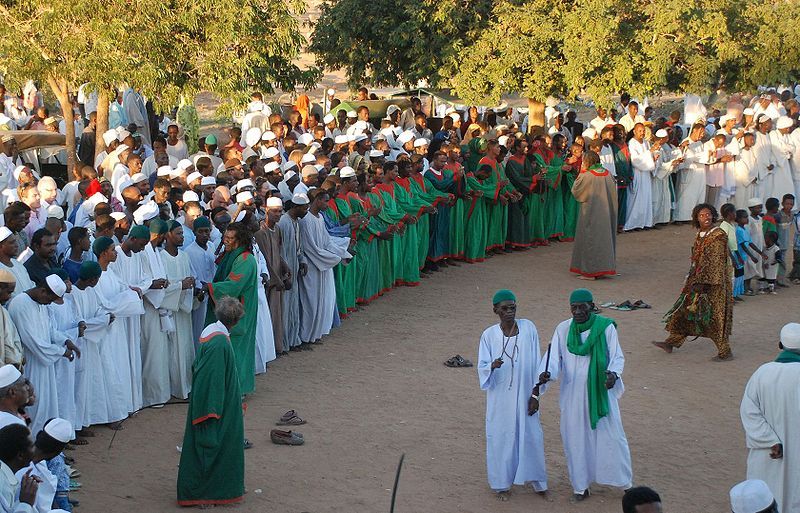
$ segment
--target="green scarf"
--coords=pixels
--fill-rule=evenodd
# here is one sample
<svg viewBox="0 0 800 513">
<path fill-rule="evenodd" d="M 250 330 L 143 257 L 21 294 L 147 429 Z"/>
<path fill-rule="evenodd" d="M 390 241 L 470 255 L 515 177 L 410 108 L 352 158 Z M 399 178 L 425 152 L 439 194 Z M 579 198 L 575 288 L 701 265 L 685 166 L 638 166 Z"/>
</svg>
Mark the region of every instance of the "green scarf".
<svg viewBox="0 0 800 513">
<path fill-rule="evenodd" d="M 571 323 L 567 340 L 567 347 L 570 353 L 580 356 L 590 356 L 587 384 L 588 388 L 588 397 L 591 426 L 594 431 L 600 418 L 607 416 L 609 411 L 608 390 L 605 385 L 606 379 L 605 373 L 608 365 L 607 349 L 605 331 L 609 325 L 617 325 L 612 319 L 592 313 L 587 321 L 581 324 L 575 322 Z M 591 330 L 585 342 L 581 342 L 581 333 Z"/>
<path fill-rule="evenodd" d="M 235 261 L 246 249 L 243 247 L 239 247 L 230 252 L 225 253 L 217 268 L 214 278 L 214 282 L 226 281 L 228 276 L 232 269 Z"/>
<path fill-rule="evenodd" d="M 781 363 L 791 363 L 800 362 L 800 353 L 792 351 L 787 350 L 783 350 L 778 356 L 775 361 Z"/>
</svg>

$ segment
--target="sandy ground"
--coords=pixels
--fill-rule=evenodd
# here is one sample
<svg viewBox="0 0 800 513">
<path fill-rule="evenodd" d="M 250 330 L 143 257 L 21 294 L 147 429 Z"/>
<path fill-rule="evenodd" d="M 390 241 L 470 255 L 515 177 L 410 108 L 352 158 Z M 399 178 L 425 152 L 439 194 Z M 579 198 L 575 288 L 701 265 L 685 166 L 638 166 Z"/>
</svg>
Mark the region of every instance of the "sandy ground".
<svg viewBox="0 0 800 513">
<path fill-rule="evenodd" d="M 257 392 L 249 400 L 245 433 L 256 445 L 246 453 L 246 499 L 237 509 L 249 512 L 388 512 L 394 474 L 400 454 L 406 454 L 397 501 L 397 512 L 475 513 L 488 511 L 619 512 L 622 491 L 596 486 L 592 499 L 580 505 L 569 505 L 570 490 L 560 437 L 557 394 L 547 394 L 542 403 L 548 470 L 554 502 L 548 506 L 528 489 L 516 488 L 509 503 L 499 503 L 488 489 L 485 470 L 484 419 L 485 399 L 478 387 L 475 369 L 449 369 L 441 363 L 456 352 L 475 361 L 480 331 L 496 321 L 489 301 L 496 288 L 509 287 L 518 293 L 518 315 L 535 321 L 545 347 L 556 324 L 568 316 L 567 296 L 573 288 L 587 284 L 566 273 L 572 244 L 557 244 L 440 272 L 417 288 L 394 290 L 350 319 L 313 352 L 295 353 L 270 365 L 267 375 L 257 378 Z M 627 362 L 624 377 L 627 390 L 620 403 L 632 454 L 635 483 L 655 487 L 663 496 L 665 511 L 691 513 L 727 511 L 728 488 L 744 478 L 746 454 L 738 410 L 745 382 L 758 365 L 775 357 L 778 330 L 787 320 L 797 321 L 797 309 L 789 305 L 800 297 L 800 288 L 782 289 L 779 296 L 754 297 L 735 308 L 733 345 L 736 358 L 729 363 L 712 363 L 713 343 L 701 339 L 668 356 L 648 343 L 664 336 L 661 317 L 677 296 L 686 271 L 693 231 L 685 226 L 623 235 L 618 241 L 620 277 L 590 284 L 598 302 L 645 299 L 654 309 L 629 312 L 605 311 L 618 321 Z M 184 404 L 141 412 L 127 422 L 109 450 L 110 431 L 100 427 L 90 445 L 72 452 L 82 473 L 81 512 L 135 511 L 148 512 L 175 511 L 175 484 L 186 409 Z M 310 422 L 299 429 L 306 437 L 305 447 L 272 446 L 267 435 L 280 415 L 292 407 Z"/>
</svg>

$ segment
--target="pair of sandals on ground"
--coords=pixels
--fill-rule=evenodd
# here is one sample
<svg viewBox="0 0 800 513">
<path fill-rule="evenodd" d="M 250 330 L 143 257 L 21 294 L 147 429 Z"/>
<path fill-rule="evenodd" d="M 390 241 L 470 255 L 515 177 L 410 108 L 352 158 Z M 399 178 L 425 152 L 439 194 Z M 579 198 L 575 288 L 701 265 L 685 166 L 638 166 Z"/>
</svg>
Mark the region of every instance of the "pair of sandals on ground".
<svg viewBox="0 0 800 513">
<path fill-rule="evenodd" d="M 302 434 L 291 430 L 287 431 L 276 429 L 272 429 L 270 432 L 270 438 L 272 443 L 280 445 L 304 445 L 304 439 Z M 281 426 L 297 426 L 306 424 L 305 420 L 298 416 L 295 410 L 290 410 L 283 414 L 276 425 Z"/>
</svg>

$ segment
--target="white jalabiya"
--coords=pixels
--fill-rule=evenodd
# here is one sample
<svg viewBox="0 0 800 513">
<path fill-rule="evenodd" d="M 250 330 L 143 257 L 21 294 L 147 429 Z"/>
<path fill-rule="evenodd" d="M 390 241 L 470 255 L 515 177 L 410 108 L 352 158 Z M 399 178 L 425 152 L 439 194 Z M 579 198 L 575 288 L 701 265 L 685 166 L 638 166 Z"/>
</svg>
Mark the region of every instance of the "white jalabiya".
<svg viewBox="0 0 800 513">
<path fill-rule="evenodd" d="M 650 143 L 644 139 L 641 143 L 632 137 L 628 144 L 633 172 L 633 180 L 628 189 L 627 202 L 627 216 L 624 227 L 625 230 L 653 227 L 652 175 L 655 169 L 655 163 L 650 148 Z"/>
<path fill-rule="evenodd" d="M 800 447 L 797 441 L 800 437 L 800 406 L 800 363 L 788 363 L 770 362 L 759 367 L 751 377 L 746 386 L 740 409 L 741 418 L 746 436 L 746 445 L 749 450 L 747 461 L 747 478 L 764 480 L 777 500 L 779 512 L 800 512 Z M 779 443 L 783 444 L 783 459 L 771 459 L 770 454 L 771 447 Z"/>
<path fill-rule="evenodd" d="M 600 162 L 604 169 L 606 169 L 612 176 L 616 177 L 616 167 L 614 159 L 614 153 L 610 144 L 604 144 L 601 149 L 599 154 L 600 158 Z"/>
<path fill-rule="evenodd" d="M 192 365 L 195 354 L 191 315 L 193 304 L 193 288 L 181 290 L 175 309 L 171 310 L 176 330 L 168 332 L 169 344 L 169 371 L 171 394 L 179 399 L 186 399 L 191 391 Z M 180 286 L 183 279 L 192 275 L 188 255 L 180 249 L 175 257 L 171 255 L 164 249 L 160 254 L 166 271 L 167 278 L 170 282 Z"/>
<path fill-rule="evenodd" d="M 180 282 L 170 282 L 166 288 L 145 290 L 144 313 L 142 320 L 142 334 L 141 341 L 143 406 L 166 403 L 171 396 L 169 333 L 176 331 L 173 313 L 178 307 L 182 291 Z M 162 250 L 148 243 L 143 251 L 142 266 L 143 273 L 152 280 L 166 279 L 166 271 L 161 256 Z"/>
<path fill-rule="evenodd" d="M 127 358 L 127 344 L 121 318 L 109 324 L 110 315 L 104 307 L 96 287 L 86 287 L 83 291 L 75 286 L 72 293 L 76 314 L 86 322 L 87 326 L 83 336 L 78 340 L 82 354 L 81 359 L 82 369 L 76 373 L 76 415 L 80 421 L 76 428 L 119 421 L 127 417 L 131 405 L 130 379 L 129 375 L 130 367 Z M 113 358 L 121 353 L 122 357 Z"/>
<path fill-rule="evenodd" d="M 693 208 L 705 200 L 706 192 L 706 176 L 704 160 L 703 141 L 689 142 L 683 154 L 684 161 L 680 163 L 676 195 L 676 205 L 674 215 L 674 221 L 690 221 Z"/>
<path fill-rule="evenodd" d="M 560 428 L 566 456 L 570 480 L 576 494 L 583 493 L 592 483 L 627 488 L 632 485 L 632 475 L 630 451 L 622 424 L 619 401 L 624 391 L 624 386 L 621 378 L 624 367 L 625 358 L 619 343 L 617 330 L 612 324 L 605 329 L 608 361 L 607 370 L 616 373 L 620 378 L 608 392 L 609 414 L 598 421 L 596 429 L 591 428 L 588 406 L 588 391 L 587 384 L 590 356 L 573 355 L 567 348 L 567 339 L 570 326 L 573 321 L 569 319 L 558 324 L 552 337 L 549 370 L 552 382 L 561 378 L 559 402 L 561 410 Z M 538 374 L 544 372 L 546 359 L 540 361 Z M 589 334 L 588 330 L 580 334 L 584 343 Z M 549 388 L 549 383 L 542 387 L 542 394 Z"/>
<path fill-rule="evenodd" d="M 547 476 L 545 463 L 543 435 L 538 411 L 533 417 L 528 415 L 528 399 L 538 379 L 537 371 L 540 363 L 538 334 L 535 325 L 527 319 L 518 319 L 519 335 L 505 338 L 499 323 L 488 328 L 482 334 L 479 345 L 477 370 L 481 389 L 486 391 L 486 451 L 488 480 L 491 488 L 496 491 L 509 490 L 513 484 L 522 485 L 532 482 L 537 491 L 547 490 Z M 492 370 L 491 363 L 499 358 L 505 362 L 500 368 Z"/>
<path fill-rule="evenodd" d="M 764 249 L 764 237 L 763 233 L 762 220 L 751 215 L 750 214 L 748 221 L 747 229 L 748 229 L 752 243 L 761 251 Z M 746 259 L 744 270 L 744 279 L 759 278 L 763 276 L 763 270 L 761 258 L 762 257 L 758 256 L 759 260 L 755 261 L 750 258 Z"/>
<path fill-rule="evenodd" d="M 764 199 L 771 197 L 781 200 L 785 194 L 795 194 L 795 189 L 793 180 L 792 163 L 792 158 L 796 150 L 790 134 L 783 134 L 778 130 L 774 130 L 769 133 L 769 139 L 773 149 L 773 153 L 777 165 L 769 176 L 765 187 L 766 193 Z"/>
<path fill-rule="evenodd" d="M 64 339 L 58 339 L 58 333 L 52 328 L 48 308 L 32 299 L 28 294 L 23 293 L 11 300 L 8 309 L 17 328 L 23 345 L 26 362 L 24 374 L 33 385 L 37 399 L 33 406 L 29 406 L 27 410 L 32 420 L 31 431 L 37 433 L 50 418 L 58 417 L 58 389 L 55 370 L 55 364 L 65 353 Z"/>
<path fill-rule="evenodd" d="M 205 249 L 198 245 L 196 241 L 186 246 L 185 251 L 189 259 L 191 273 L 195 280 L 195 288 L 200 289 L 205 284 L 212 283 L 216 268 L 212 245 L 209 243 Z M 199 338 L 205 325 L 205 318 L 207 310 L 208 298 L 207 296 L 201 301 L 194 299 L 192 315 L 192 323 L 193 339 L 196 351 Z"/>
<path fill-rule="evenodd" d="M 79 420 L 76 416 L 75 398 L 76 366 L 82 365 L 81 359 L 77 357 L 72 361 L 62 357 L 55 362 L 55 374 L 59 389 L 58 400 L 58 416 L 70 422 L 74 428 L 80 424 Z M 56 331 L 55 340 L 69 340 L 78 345 L 78 323 L 79 319 L 76 314 L 71 293 L 63 295 L 63 304 L 50 303 L 47 307 L 50 317 L 52 329 Z"/>
<path fill-rule="evenodd" d="M 770 175 L 774 172 L 778 165 L 778 160 L 776 156 L 768 134 L 764 134 L 760 132 L 755 132 L 755 142 L 752 150 L 755 155 L 756 170 L 758 176 L 755 196 L 764 198 L 765 195 L 771 193 L 772 181 Z M 772 169 L 769 169 L 771 165 Z"/>
<path fill-rule="evenodd" d="M 31 279 L 23 263 L 20 262 L 16 259 L 11 259 L 11 266 L 7 266 L 0 262 L 0 269 L 5 269 L 12 273 L 15 277 L 16 283 L 14 291 L 10 297 L 13 298 L 25 291 L 35 287 L 35 285 Z"/>
<path fill-rule="evenodd" d="M 143 301 L 131 287 L 135 287 L 143 291 L 147 290 L 153 280 L 144 273 L 142 266 L 143 252 L 133 253 L 128 257 L 120 245 L 116 247 L 117 256 L 116 261 L 109 264 L 108 270 L 112 272 L 116 280 L 105 278 L 101 275 L 98 291 L 107 300 L 115 297 L 107 295 L 106 291 L 116 290 L 120 294 L 125 293 L 131 306 L 125 310 L 125 316 L 120 319 L 124 325 L 125 335 L 128 345 L 128 360 L 130 367 L 131 391 L 131 411 L 135 411 L 143 407 L 142 388 L 141 324 L 144 313 Z M 105 306 L 119 317 L 118 313 L 105 301 Z M 100 287 L 105 280 L 109 280 L 109 288 Z M 132 293 L 138 300 L 138 308 L 136 308 L 137 303 L 133 301 Z"/>
<path fill-rule="evenodd" d="M 31 476 L 38 477 L 40 481 L 37 489 L 34 507 L 31 511 L 35 513 L 50 513 L 54 511 L 63 511 L 51 509 L 57 490 L 58 478 L 48 469 L 45 459 L 36 463 L 32 462 L 26 467 L 19 470 L 16 474 L 17 479 L 21 480 L 29 471 Z M 24 510 L 13 509 L 13 513 L 28 511 Z M 34 439 L 37 433 L 32 433 Z"/>
<path fill-rule="evenodd" d="M 800 128 L 796 128 L 790 135 L 790 139 L 794 146 L 795 150 L 791 158 L 792 179 L 793 179 L 795 191 L 795 198 L 800 198 Z"/>
<path fill-rule="evenodd" d="M 655 159 L 655 167 L 652 186 L 653 223 L 658 224 L 669 223 L 673 204 L 672 197 L 671 176 L 676 170 L 678 166 L 674 162 L 676 158 L 680 156 L 681 152 L 671 145 L 665 142 L 657 151 L 654 155 Z"/>
<path fill-rule="evenodd" d="M 300 235 L 304 258 L 308 264 L 308 271 L 306 276 L 300 278 L 300 298 L 302 318 L 300 332 L 301 342 L 313 342 L 325 335 L 329 334 L 332 326 L 336 300 L 333 267 L 343 259 L 352 257 L 347 251 L 347 239 L 333 238 L 328 234 L 322 214 L 309 213 L 300 220 Z"/>
<path fill-rule="evenodd" d="M 275 360 L 276 356 L 274 337 L 272 326 L 271 314 L 265 289 L 261 278 L 264 274 L 269 280 L 269 274 L 267 265 L 264 257 L 257 244 L 253 243 L 253 254 L 256 258 L 258 266 L 258 306 L 256 332 L 255 359 L 255 374 L 261 374 L 266 372 L 266 366 L 268 362 Z"/>
<path fill-rule="evenodd" d="M 751 198 L 756 197 L 758 173 L 756 158 L 756 153 L 750 148 L 742 148 L 739 153 L 738 157 L 734 163 L 734 172 L 736 184 L 736 191 L 733 198 L 733 202 L 737 209 L 742 209 L 747 210 L 748 206 L 748 202 Z"/>
</svg>

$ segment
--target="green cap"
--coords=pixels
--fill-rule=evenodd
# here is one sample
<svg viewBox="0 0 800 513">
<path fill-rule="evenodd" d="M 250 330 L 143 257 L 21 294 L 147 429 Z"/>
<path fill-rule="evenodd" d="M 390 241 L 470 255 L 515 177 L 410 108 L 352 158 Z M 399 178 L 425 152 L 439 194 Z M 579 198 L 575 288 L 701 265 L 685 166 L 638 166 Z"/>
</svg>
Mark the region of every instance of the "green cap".
<svg viewBox="0 0 800 513">
<path fill-rule="evenodd" d="M 591 292 L 587 289 L 583 288 L 579 288 L 574 290 L 570 295 L 569 302 L 570 300 L 570 304 L 587 303 L 593 302 L 593 296 Z"/>
<path fill-rule="evenodd" d="M 205 142 L 207 145 L 216 145 L 217 143 L 217 139 L 215 135 L 212 134 L 207 136 L 206 135 Z"/>
<path fill-rule="evenodd" d="M 167 222 L 168 233 L 169 232 L 171 232 L 180 227 L 182 227 L 182 225 L 178 222 L 174 220 L 171 220 Z"/>
<path fill-rule="evenodd" d="M 204 216 L 200 216 L 194 220 L 193 225 L 193 229 L 196 230 L 200 228 L 211 228 L 211 223 L 208 217 Z"/>
<path fill-rule="evenodd" d="M 168 233 L 168 227 L 166 222 L 158 218 L 156 218 L 150 222 L 149 230 L 151 234 L 155 234 L 162 235 Z"/>
<path fill-rule="evenodd" d="M 114 241 L 110 237 L 104 236 L 96 238 L 92 246 L 92 250 L 95 255 L 98 256 L 104 252 L 105 250 L 114 245 Z"/>
<path fill-rule="evenodd" d="M 139 239 L 150 239 L 150 231 L 148 227 L 144 225 L 134 225 L 131 229 L 129 233 L 129 237 Z"/>
<path fill-rule="evenodd" d="M 507 289 L 501 289 L 496 292 L 493 297 L 493 305 L 496 305 L 501 302 L 510 300 L 516 302 L 516 297 L 512 291 Z"/>
<path fill-rule="evenodd" d="M 79 278 L 83 280 L 88 280 L 100 277 L 102 270 L 100 266 L 97 262 L 93 261 L 86 261 L 81 264 L 79 271 Z"/>
</svg>

